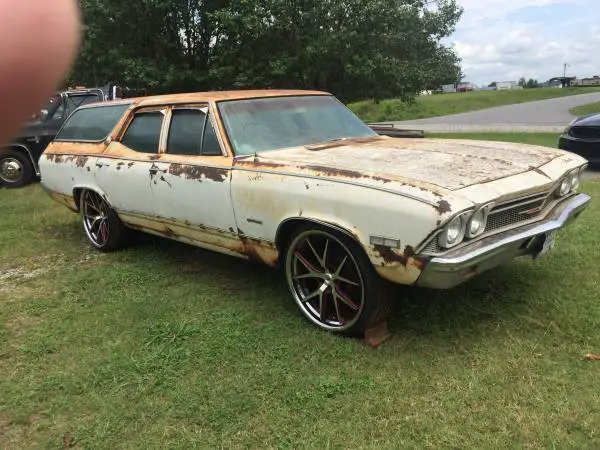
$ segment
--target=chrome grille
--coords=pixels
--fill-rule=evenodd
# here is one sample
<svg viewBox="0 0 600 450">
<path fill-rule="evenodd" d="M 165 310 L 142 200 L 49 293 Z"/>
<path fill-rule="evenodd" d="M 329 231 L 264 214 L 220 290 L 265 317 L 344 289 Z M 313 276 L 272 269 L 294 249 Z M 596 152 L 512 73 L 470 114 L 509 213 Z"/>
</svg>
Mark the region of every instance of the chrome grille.
<svg viewBox="0 0 600 450">
<path fill-rule="evenodd" d="M 600 139 L 600 127 L 588 126 L 574 126 L 570 128 L 569 133 L 572 136 L 578 139 Z"/>
<path fill-rule="evenodd" d="M 432 239 L 431 239 L 429 243 L 423 248 L 422 253 L 427 254 L 436 254 L 440 253 L 445 250 L 439 245 L 438 240 L 438 235 L 437 235 Z"/>
<path fill-rule="evenodd" d="M 550 193 L 544 193 L 519 199 L 495 206 L 490 212 L 486 228 L 486 232 L 509 226 L 521 222 L 533 219 L 542 213 L 549 197 Z"/>
</svg>

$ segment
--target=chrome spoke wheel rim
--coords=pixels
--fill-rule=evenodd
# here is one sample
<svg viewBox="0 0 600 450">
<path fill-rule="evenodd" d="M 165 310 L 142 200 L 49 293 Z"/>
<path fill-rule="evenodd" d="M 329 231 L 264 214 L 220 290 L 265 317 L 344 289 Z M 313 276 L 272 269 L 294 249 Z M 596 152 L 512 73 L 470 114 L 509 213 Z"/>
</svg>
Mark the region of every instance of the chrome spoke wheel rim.
<svg viewBox="0 0 600 450">
<path fill-rule="evenodd" d="M 93 244 L 99 247 L 103 247 L 108 243 L 110 232 L 108 217 L 108 206 L 104 200 L 96 193 L 92 191 L 86 191 L 84 194 L 82 211 L 84 228 L 88 237 Z"/>
<path fill-rule="evenodd" d="M 339 239 L 324 231 L 311 230 L 300 234 L 292 241 L 286 262 L 286 272 L 289 286 L 298 305 L 302 311 L 313 323 L 328 330 L 343 331 L 352 327 L 359 319 L 364 306 L 365 292 L 362 274 L 354 257 L 350 251 Z"/>
<path fill-rule="evenodd" d="M 23 167 L 20 161 L 16 158 L 8 157 L 0 160 L 0 180 L 5 182 L 14 183 L 20 181 L 23 176 Z"/>
</svg>

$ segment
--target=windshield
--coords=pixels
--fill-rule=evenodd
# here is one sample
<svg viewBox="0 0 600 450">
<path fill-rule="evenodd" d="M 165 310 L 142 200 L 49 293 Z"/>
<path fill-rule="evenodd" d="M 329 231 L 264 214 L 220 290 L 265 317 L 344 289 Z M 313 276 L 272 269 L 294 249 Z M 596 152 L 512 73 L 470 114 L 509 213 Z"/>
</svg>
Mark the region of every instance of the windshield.
<svg viewBox="0 0 600 450">
<path fill-rule="evenodd" d="M 374 137 L 379 136 L 333 96 L 290 96 L 286 97 L 261 98 L 221 102 L 217 104 L 234 151 L 236 155 L 245 155 L 283 148 L 321 143 L 336 139 L 363 137 Z"/>
</svg>

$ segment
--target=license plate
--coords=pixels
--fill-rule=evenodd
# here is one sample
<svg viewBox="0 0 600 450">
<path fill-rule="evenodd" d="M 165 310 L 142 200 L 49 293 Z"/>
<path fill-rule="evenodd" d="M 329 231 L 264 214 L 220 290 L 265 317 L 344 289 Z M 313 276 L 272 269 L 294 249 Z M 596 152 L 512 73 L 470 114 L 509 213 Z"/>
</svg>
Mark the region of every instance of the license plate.
<svg viewBox="0 0 600 450">
<path fill-rule="evenodd" d="M 543 246 L 542 249 L 538 255 L 538 257 L 543 255 L 545 254 L 554 247 L 556 235 L 556 231 L 551 231 L 547 233 L 546 233 Z"/>
</svg>

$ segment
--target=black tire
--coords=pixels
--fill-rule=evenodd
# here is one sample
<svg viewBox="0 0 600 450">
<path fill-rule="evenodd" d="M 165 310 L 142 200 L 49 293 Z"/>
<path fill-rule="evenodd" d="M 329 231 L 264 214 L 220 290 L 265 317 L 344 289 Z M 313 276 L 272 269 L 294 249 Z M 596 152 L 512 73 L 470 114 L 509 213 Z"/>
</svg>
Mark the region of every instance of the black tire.
<svg viewBox="0 0 600 450">
<path fill-rule="evenodd" d="M 345 336 L 362 337 L 367 329 L 384 321 L 390 311 L 391 303 L 385 292 L 383 280 L 378 275 L 364 251 L 356 241 L 344 233 L 315 225 L 305 225 L 296 230 L 286 249 L 284 268 L 289 287 L 296 304 L 308 320 L 322 329 Z"/>
<path fill-rule="evenodd" d="M 32 164 L 27 155 L 22 152 L 10 148 L 6 149 L 0 149 L 0 187 L 12 188 L 16 188 L 24 186 L 30 183 L 33 179 L 35 172 Z"/>
<path fill-rule="evenodd" d="M 96 249 L 103 252 L 110 252 L 124 247 L 130 241 L 130 229 L 123 224 L 116 213 L 104 198 L 96 192 L 92 190 L 84 190 L 80 196 L 80 214 L 85 233 L 91 245 Z"/>
</svg>

